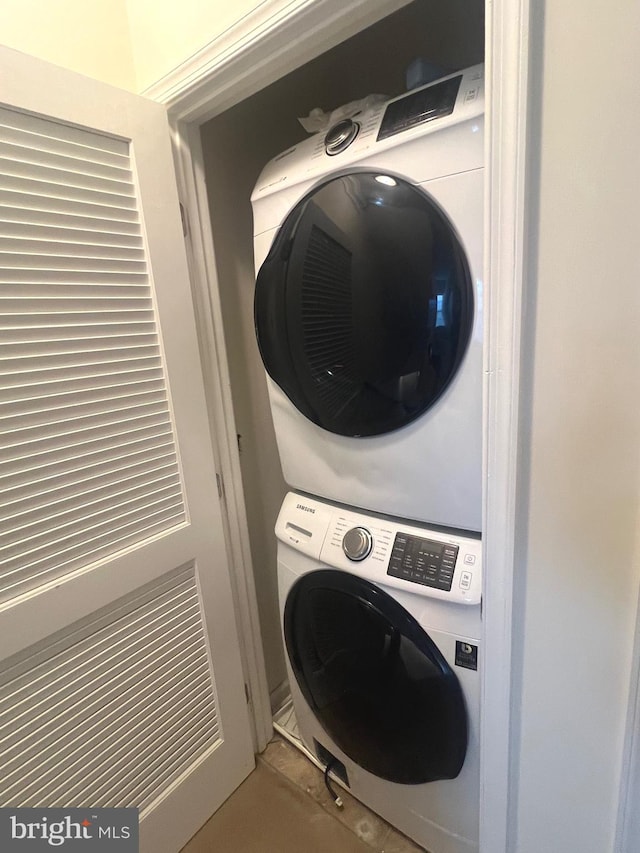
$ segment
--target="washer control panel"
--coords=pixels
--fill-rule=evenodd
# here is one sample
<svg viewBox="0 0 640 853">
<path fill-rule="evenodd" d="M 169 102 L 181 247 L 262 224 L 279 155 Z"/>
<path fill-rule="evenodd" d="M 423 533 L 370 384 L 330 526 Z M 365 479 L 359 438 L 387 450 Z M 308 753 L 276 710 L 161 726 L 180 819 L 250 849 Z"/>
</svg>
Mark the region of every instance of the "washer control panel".
<svg viewBox="0 0 640 853">
<path fill-rule="evenodd" d="M 356 510 L 337 507 L 314 498 L 289 493 L 286 497 L 276 524 L 276 535 L 282 543 L 306 554 L 325 566 L 345 570 L 376 583 L 415 594 L 442 599 L 455 603 L 477 605 L 481 602 L 482 574 L 481 570 L 482 544 L 479 535 L 366 514 Z"/>
<path fill-rule="evenodd" d="M 395 539 L 387 571 L 388 575 L 400 578 L 450 592 L 459 549 L 458 545 L 444 543 L 404 533 L 397 533 Z"/>
</svg>

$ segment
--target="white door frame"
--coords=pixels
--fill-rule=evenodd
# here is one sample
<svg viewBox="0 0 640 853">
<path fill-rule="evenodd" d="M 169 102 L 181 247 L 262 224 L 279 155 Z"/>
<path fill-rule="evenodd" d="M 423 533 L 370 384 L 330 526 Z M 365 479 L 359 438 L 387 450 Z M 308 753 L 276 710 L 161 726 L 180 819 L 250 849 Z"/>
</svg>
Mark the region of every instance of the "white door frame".
<svg viewBox="0 0 640 853">
<path fill-rule="evenodd" d="M 485 458 L 484 557 L 485 572 L 480 837 L 480 853 L 508 853 L 513 845 L 510 797 L 516 777 L 512 737 L 512 638 L 522 582 L 514 570 L 514 538 L 519 519 L 517 494 L 520 361 L 525 240 L 529 37 L 530 0 L 494 0 L 487 4 L 486 58 L 487 74 L 487 165 L 485 281 L 491 282 L 485 293 Z M 190 226 L 190 261 L 206 371 L 211 391 L 210 410 L 220 473 L 224 481 L 230 561 L 244 643 L 245 674 L 254 712 L 256 750 L 261 751 L 271 734 L 271 717 L 258 622 L 227 359 L 204 174 L 199 129 L 204 122 L 336 44 L 406 4 L 409 0 L 266 0 L 255 11 L 143 93 L 167 105 L 174 134 L 179 185 Z"/>
</svg>

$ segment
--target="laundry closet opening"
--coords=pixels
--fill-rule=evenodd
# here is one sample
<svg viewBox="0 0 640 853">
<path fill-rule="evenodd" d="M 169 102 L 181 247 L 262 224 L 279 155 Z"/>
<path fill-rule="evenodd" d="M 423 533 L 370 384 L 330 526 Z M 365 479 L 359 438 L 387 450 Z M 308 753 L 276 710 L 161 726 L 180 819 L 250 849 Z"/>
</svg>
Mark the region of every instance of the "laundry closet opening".
<svg viewBox="0 0 640 853">
<path fill-rule="evenodd" d="M 344 104 L 376 93 L 392 98 L 406 92 L 406 67 L 418 57 L 442 68 L 445 75 L 484 61 L 484 3 L 480 0 L 417 0 L 314 59 L 201 126 L 205 170 L 227 354 L 254 573 L 269 691 L 273 711 L 283 703 L 289 693 L 279 613 L 274 525 L 287 488 L 282 475 L 267 393 L 264 368 L 257 346 L 254 325 L 255 278 L 253 248 L 253 224 L 250 197 L 261 170 L 270 159 L 309 136 L 297 120 L 318 106 L 327 113 Z"/>
</svg>

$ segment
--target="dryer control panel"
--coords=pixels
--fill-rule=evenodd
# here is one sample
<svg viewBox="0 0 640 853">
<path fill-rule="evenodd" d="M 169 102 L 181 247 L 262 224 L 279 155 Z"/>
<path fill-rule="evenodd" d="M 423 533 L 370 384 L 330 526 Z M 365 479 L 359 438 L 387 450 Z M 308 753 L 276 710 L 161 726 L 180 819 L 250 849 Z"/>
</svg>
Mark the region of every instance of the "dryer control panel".
<svg viewBox="0 0 640 853">
<path fill-rule="evenodd" d="M 423 164 L 414 175 L 421 181 L 449 174 L 450 164 L 455 161 L 458 169 L 465 171 L 483 166 L 482 119 L 484 112 L 484 66 L 479 64 L 455 73 L 387 101 L 374 101 L 364 109 L 342 119 L 326 129 L 290 147 L 267 163 L 258 179 L 252 194 L 255 235 L 281 223 L 280 202 L 263 212 L 260 200 L 275 193 L 287 192 L 300 183 L 323 177 L 329 168 L 341 169 L 359 164 L 364 158 L 375 155 L 379 169 L 384 170 L 386 165 L 379 158 L 381 153 L 396 147 L 400 141 L 408 143 L 434 133 L 457 127 L 462 135 L 454 134 L 443 141 L 434 157 L 420 151 L 419 160 L 434 160 Z M 407 173 L 406 154 L 399 159 L 395 157 L 395 168 Z M 465 141 L 468 133 L 478 138 L 478 142 L 469 144 Z M 282 203 L 287 210 L 292 206 L 292 196 Z M 460 151 L 464 152 L 464 161 L 460 160 Z"/>
<path fill-rule="evenodd" d="M 315 498 L 289 493 L 286 497 L 276 524 L 276 534 L 280 541 L 329 567 L 345 570 L 379 584 L 420 595 L 442 599 L 461 604 L 476 605 L 480 603 L 482 586 L 481 565 L 481 540 L 478 535 L 428 526 L 367 514 L 348 508 L 337 507 Z"/>
<path fill-rule="evenodd" d="M 449 77 L 440 82 L 433 83 L 401 97 L 389 103 L 385 110 L 377 135 L 377 140 L 384 139 L 430 121 L 450 115 L 453 111 L 464 75 L 460 75 Z M 478 71 L 478 80 L 482 79 Z"/>
</svg>

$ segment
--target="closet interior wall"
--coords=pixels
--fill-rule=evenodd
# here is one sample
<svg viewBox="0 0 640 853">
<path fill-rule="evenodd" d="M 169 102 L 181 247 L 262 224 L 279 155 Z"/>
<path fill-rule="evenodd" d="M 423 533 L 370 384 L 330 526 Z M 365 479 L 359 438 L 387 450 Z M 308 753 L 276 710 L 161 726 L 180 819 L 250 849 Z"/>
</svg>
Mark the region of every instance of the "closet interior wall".
<svg viewBox="0 0 640 853">
<path fill-rule="evenodd" d="M 376 92 L 393 98 L 405 91 L 405 70 L 411 61 L 420 56 L 450 72 L 484 61 L 484 0 L 418 0 L 342 43 L 206 123 L 202 129 L 205 170 L 232 393 L 240 453 L 240 459 L 269 690 L 275 707 L 286 694 L 286 670 L 279 624 L 274 523 L 287 488 L 282 476 L 269 408 L 264 372 L 255 339 L 253 316 L 254 275 L 252 217 L 250 195 L 261 169 L 272 157 L 308 136 L 296 119 L 317 106 L 328 112 L 344 104 Z"/>
</svg>

